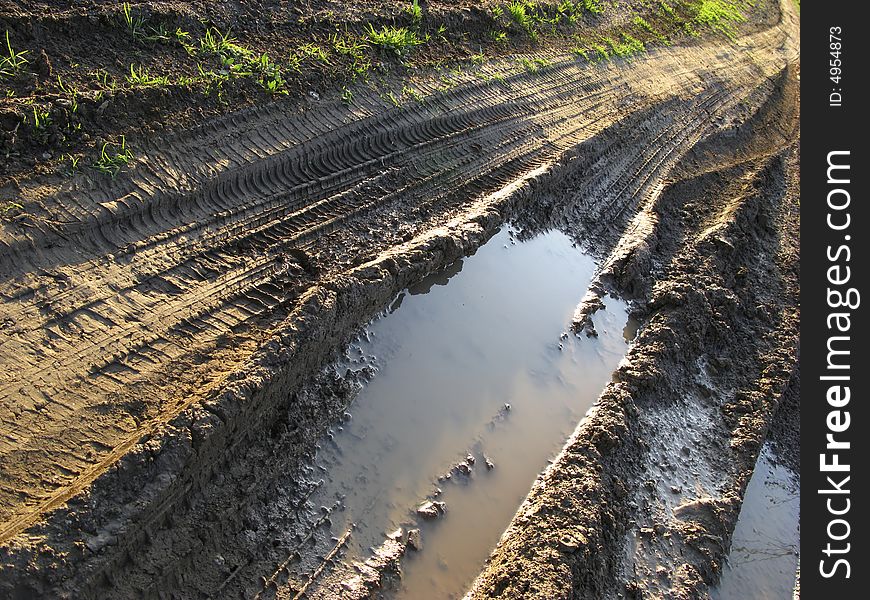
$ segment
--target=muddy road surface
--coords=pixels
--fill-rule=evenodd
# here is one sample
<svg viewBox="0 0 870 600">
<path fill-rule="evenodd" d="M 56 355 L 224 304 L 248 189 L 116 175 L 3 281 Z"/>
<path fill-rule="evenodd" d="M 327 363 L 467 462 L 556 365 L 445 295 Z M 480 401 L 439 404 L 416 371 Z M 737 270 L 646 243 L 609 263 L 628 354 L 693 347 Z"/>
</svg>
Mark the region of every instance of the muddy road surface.
<svg viewBox="0 0 870 600">
<path fill-rule="evenodd" d="M 619 299 L 630 311 L 625 356 L 594 387 L 595 406 L 565 412 L 538 467 L 529 469 L 480 557 L 451 594 L 474 598 L 707 597 L 720 577 L 751 473 L 781 398 L 796 385 L 798 305 L 799 47 L 795 4 L 770 5 L 771 18 L 730 37 L 703 37 L 623 59 L 593 63 L 554 49 L 489 60 L 454 75 L 452 86 L 425 74 L 415 83 L 419 100 L 398 105 L 362 85 L 351 102 L 314 95 L 289 112 L 285 105 L 265 104 L 211 118 L 200 125 L 152 137 L 120 175 L 106 180 L 83 174 L 58 184 L 22 181 L 30 202 L 28 218 L 3 223 L 0 246 L 0 596 L 16 598 L 385 597 L 403 593 L 402 572 L 440 563 L 427 552 L 426 510 L 449 525 L 433 487 L 462 461 L 483 481 L 490 459 L 459 426 L 438 425 L 471 441 L 442 458 L 431 436 L 413 475 L 433 488 L 409 487 L 393 507 L 375 493 L 360 507 L 348 506 L 338 454 L 354 427 L 352 404 L 376 388 L 390 357 L 348 368 L 370 323 L 428 276 L 441 277 L 509 225 L 518 243 L 558 234 L 591 257 L 589 277 L 572 291 L 577 312 L 564 318 L 564 344 L 605 343 L 608 313 Z M 389 516 L 366 529 L 363 522 L 379 512 Z M 607 325 L 620 344 L 624 322 Z"/>
</svg>

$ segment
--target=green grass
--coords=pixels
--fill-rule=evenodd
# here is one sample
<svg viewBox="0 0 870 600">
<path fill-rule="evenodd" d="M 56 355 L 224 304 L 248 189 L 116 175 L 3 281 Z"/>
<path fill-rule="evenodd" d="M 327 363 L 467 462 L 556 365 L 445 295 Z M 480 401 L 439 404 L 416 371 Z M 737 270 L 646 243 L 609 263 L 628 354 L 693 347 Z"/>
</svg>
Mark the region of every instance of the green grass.
<svg viewBox="0 0 870 600">
<path fill-rule="evenodd" d="M 224 95 L 225 87 L 230 81 L 230 77 L 228 73 L 222 72 L 216 72 L 210 69 L 206 69 L 201 63 L 197 63 L 197 67 L 199 74 L 198 80 L 204 84 L 203 90 L 206 96 L 215 96 L 219 102 L 224 103 L 225 101 Z"/>
<path fill-rule="evenodd" d="M 8 55 L 0 57 L 0 80 L 13 77 L 20 73 L 29 62 L 25 57 L 29 51 L 15 51 L 11 44 L 8 30 L 5 34 L 6 44 Z"/>
<path fill-rule="evenodd" d="M 366 55 L 369 45 L 362 40 L 347 33 L 344 36 L 337 33 L 330 36 L 328 40 L 333 51 L 337 55 L 351 59 L 352 63 L 350 67 L 352 73 L 355 77 L 365 75 L 372 65 Z"/>
<path fill-rule="evenodd" d="M 588 12 L 594 15 L 599 15 L 603 13 L 604 9 L 600 0 L 582 0 L 583 9 Z"/>
<path fill-rule="evenodd" d="M 599 44 L 595 44 L 590 48 L 595 51 L 597 60 L 608 60 L 611 58 L 611 54 L 608 48 Z"/>
<path fill-rule="evenodd" d="M 52 124 L 52 120 L 49 111 L 40 109 L 34 106 L 32 109 L 32 117 L 31 121 L 34 131 L 39 132 L 44 132 Z"/>
<path fill-rule="evenodd" d="M 592 62 L 591 61 L 588 50 L 579 46 L 572 48 L 572 52 L 576 55 L 583 58 L 588 62 Z"/>
<path fill-rule="evenodd" d="M 282 69 L 271 61 L 267 54 L 262 54 L 248 63 L 248 67 L 251 69 L 250 74 L 255 77 L 259 85 L 268 93 L 272 95 L 287 94 L 286 83 L 283 77 Z"/>
<path fill-rule="evenodd" d="M 610 38 L 603 39 L 609 46 L 613 55 L 622 58 L 626 58 L 640 54 L 646 51 L 645 45 L 639 40 L 628 34 L 623 33 L 621 41 L 616 41 Z"/>
<path fill-rule="evenodd" d="M 350 57 L 356 59 L 360 59 L 364 57 L 368 45 L 359 39 L 347 34 L 343 36 L 337 33 L 332 35 L 328 38 L 333 51 L 337 54 Z"/>
<path fill-rule="evenodd" d="M 60 75 L 57 75 L 57 81 L 59 90 L 65 95 L 69 96 L 72 100 L 75 106 L 77 107 L 77 103 L 76 100 L 79 95 L 79 91 L 77 87 L 71 85 L 64 82 Z M 73 108 L 73 112 L 76 112 L 77 108 Z"/>
<path fill-rule="evenodd" d="M 72 176 L 79 171 L 79 165 L 81 157 L 76 155 L 66 153 L 61 155 L 60 159 L 62 163 L 68 164 L 67 175 Z"/>
<path fill-rule="evenodd" d="M 201 79 L 206 83 L 206 95 L 217 92 L 219 99 L 223 96 L 224 84 L 232 78 L 253 78 L 265 92 L 272 94 L 286 94 L 287 90 L 282 67 L 275 63 L 266 53 L 258 54 L 247 48 L 238 44 L 229 32 L 223 33 L 216 29 L 208 28 L 199 45 L 199 54 L 206 56 L 217 56 L 229 74 L 217 73 L 198 64 Z M 290 66 L 291 70 L 300 71 L 300 60 L 298 55 L 291 55 Z M 295 63 L 291 56 L 296 56 Z M 320 49 L 312 44 L 312 48 Z"/>
<path fill-rule="evenodd" d="M 662 44 L 668 45 L 669 41 L 667 37 L 661 33 L 645 19 L 639 16 L 635 16 L 633 20 L 634 25 L 643 35 L 646 34 L 653 37 Z"/>
<path fill-rule="evenodd" d="M 130 4 L 126 2 L 122 4 L 122 10 L 125 24 L 129 32 L 134 39 L 145 37 L 145 19 L 140 16 L 133 16 Z"/>
<path fill-rule="evenodd" d="M 601 37 L 594 41 L 585 43 L 580 40 L 578 45 L 572 49 L 573 53 L 592 63 L 609 60 L 614 57 L 627 58 L 641 54 L 647 51 L 645 44 L 640 40 L 627 33 L 622 32 L 618 40 L 608 36 Z"/>
<path fill-rule="evenodd" d="M 634 25 L 641 29 L 653 34 L 656 33 L 653 27 L 643 18 L 639 16 L 635 16 L 633 20 Z"/>
<path fill-rule="evenodd" d="M 188 50 L 192 49 L 190 42 L 191 37 L 189 32 L 177 27 L 174 31 L 161 22 L 157 27 L 150 28 L 151 33 L 145 36 L 145 39 L 151 42 L 167 42 L 176 41 Z"/>
<path fill-rule="evenodd" d="M 130 73 L 125 78 L 128 83 L 133 87 L 142 88 L 161 87 L 168 86 L 170 82 L 167 76 L 153 76 L 141 65 L 137 68 L 131 64 L 130 67 Z"/>
<path fill-rule="evenodd" d="M 49 110 L 46 110 L 33 106 L 31 115 L 25 116 L 25 122 L 29 122 L 32 128 L 33 134 L 33 138 L 41 143 L 47 143 L 49 136 L 49 128 L 53 123 Z"/>
<path fill-rule="evenodd" d="M 662 12 L 673 20 L 677 20 L 678 18 L 673 7 L 664 0 L 660 0 L 659 3 Z"/>
<path fill-rule="evenodd" d="M 118 88 L 118 84 L 114 77 L 109 74 L 105 69 L 101 69 L 92 73 L 99 88 L 95 99 L 98 101 L 102 99 L 103 95 L 107 92 L 110 94 L 114 94 Z"/>
<path fill-rule="evenodd" d="M 296 53 L 302 59 L 311 58 L 325 64 L 330 64 L 328 53 L 321 47 L 312 43 L 306 43 L 299 46 Z"/>
<path fill-rule="evenodd" d="M 421 23 L 423 14 L 422 9 L 419 3 L 419 0 L 412 0 L 411 4 L 405 8 L 405 12 L 409 15 L 414 25 L 417 26 Z"/>
<path fill-rule="evenodd" d="M 424 96 L 418 91 L 412 87 L 407 85 L 403 87 L 402 94 L 411 98 L 417 102 L 424 102 Z"/>
<path fill-rule="evenodd" d="M 401 101 L 399 97 L 394 93 L 391 91 L 385 95 L 385 98 L 389 100 L 395 107 L 399 107 L 401 105 Z"/>
<path fill-rule="evenodd" d="M 529 14 L 529 10 L 530 6 L 524 1 L 514 1 L 507 5 L 508 14 L 513 22 L 522 28 L 527 30 L 531 29 L 532 20 Z"/>
<path fill-rule="evenodd" d="M 389 26 L 385 25 L 378 31 L 373 25 L 369 24 L 366 36 L 369 42 L 374 46 L 391 51 L 400 56 L 405 54 L 415 47 L 424 43 L 424 40 L 419 37 L 415 31 L 402 27 Z"/>
<path fill-rule="evenodd" d="M 497 43 L 503 43 L 507 41 L 507 33 L 503 31 L 491 30 L 489 35 L 492 40 Z"/>
<path fill-rule="evenodd" d="M 287 58 L 286 65 L 286 69 L 293 72 L 301 73 L 302 67 L 302 58 L 298 54 L 294 53 L 290 53 Z"/>
<path fill-rule="evenodd" d="M 556 7 L 556 12 L 560 20 L 562 19 L 567 21 L 571 25 L 575 24 L 577 20 L 577 16 L 581 9 L 570 0 L 564 0 Z"/>
<path fill-rule="evenodd" d="M 200 54 L 207 55 L 230 56 L 238 53 L 243 49 L 235 44 L 235 38 L 231 37 L 231 33 L 221 33 L 217 28 L 208 28 L 203 36 L 200 40 L 199 49 Z"/>
<path fill-rule="evenodd" d="M 7 200 L 0 204 L 0 219 L 8 220 L 16 216 L 23 211 L 24 207 L 22 204 L 11 200 Z"/>
<path fill-rule="evenodd" d="M 513 0 L 506 5 L 507 14 L 510 21 L 525 32 L 533 40 L 537 39 L 539 31 L 546 29 L 551 33 L 555 34 L 557 25 L 564 20 L 571 24 L 576 23 L 580 9 L 571 1 L 563 0 L 553 8 L 546 5 L 540 5 L 528 0 Z"/>
<path fill-rule="evenodd" d="M 537 73 L 541 68 L 549 66 L 551 64 L 548 60 L 540 58 L 536 58 L 531 60 L 526 58 L 521 58 L 519 61 L 524 70 L 528 72 L 533 74 Z"/>
<path fill-rule="evenodd" d="M 746 21 L 746 18 L 741 11 L 742 6 L 747 6 L 747 2 L 739 0 L 700 0 L 689 5 L 689 9 L 692 14 L 692 24 L 702 27 L 706 27 L 724 34 L 731 39 L 736 38 L 736 25 Z"/>
<path fill-rule="evenodd" d="M 98 171 L 110 175 L 114 178 L 120 171 L 124 167 L 132 160 L 133 156 L 132 152 L 126 145 L 125 136 L 121 135 L 121 144 L 111 144 L 108 142 L 104 143 L 101 149 L 100 157 L 94 162 L 93 167 Z"/>
<path fill-rule="evenodd" d="M 353 95 L 352 91 L 345 87 L 343 88 L 341 98 L 344 103 L 348 105 L 352 104 L 353 100 Z"/>
</svg>

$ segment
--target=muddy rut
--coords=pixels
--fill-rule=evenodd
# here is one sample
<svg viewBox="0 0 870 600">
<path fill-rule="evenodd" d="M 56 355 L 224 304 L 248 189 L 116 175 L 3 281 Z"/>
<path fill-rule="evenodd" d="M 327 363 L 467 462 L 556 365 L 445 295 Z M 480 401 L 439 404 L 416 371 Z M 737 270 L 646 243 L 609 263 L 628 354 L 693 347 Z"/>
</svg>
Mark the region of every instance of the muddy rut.
<svg viewBox="0 0 870 600">
<path fill-rule="evenodd" d="M 444 91 L 436 78 L 419 82 L 422 100 L 395 108 L 367 89 L 355 92 L 353 105 L 314 98 L 292 111 L 277 106 L 249 109 L 149 143 L 129 172 L 108 183 L 83 176 L 60 188 L 30 190 L 41 199 L 26 223 L 6 226 L 0 237 L 0 423 L 0 537 L 4 543 L 2 589 L 76 596 L 81 590 L 110 590 L 117 582 L 105 574 L 136 559 L 138 546 L 171 524 L 173 512 L 192 505 L 212 476 L 288 409 L 311 433 L 294 440 L 304 449 L 341 405 L 293 413 L 294 390 L 361 325 L 407 284 L 477 247 L 508 217 L 537 204 L 536 181 L 572 201 L 533 209 L 585 240 L 618 265 L 649 222 L 636 217 L 676 179 L 683 179 L 687 156 L 703 169 L 705 141 L 728 131 L 717 145 L 724 146 L 783 88 L 787 67 L 799 60 L 794 20 L 789 11 L 777 26 L 730 43 L 706 41 L 690 47 L 662 48 L 634 60 L 587 65 L 567 56 L 540 54 L 547 64 L 530 73 L 513 60 L 493 61 Z M 621 270 L 603 267 L 600 285 L 619 280 Z M 236 592 L 251 591 L 243 576 Z"/>
</svg>

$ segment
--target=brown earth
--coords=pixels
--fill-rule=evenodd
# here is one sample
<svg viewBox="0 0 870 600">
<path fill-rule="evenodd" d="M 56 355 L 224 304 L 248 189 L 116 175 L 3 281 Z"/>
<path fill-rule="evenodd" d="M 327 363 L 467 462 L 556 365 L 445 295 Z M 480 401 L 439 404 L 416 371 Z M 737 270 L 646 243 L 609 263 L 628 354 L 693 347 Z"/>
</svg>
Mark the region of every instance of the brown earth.
<svg viewBox="0 0 870 600">
<path fill-rule="evenodd" d="M 187 91 L 149 105 L 172 131 L 135 128 L 135 158 L 115 179 L 83 173 L 70 178 L 28 164 L 35 142 L 12 140 L 4 190 L 16 190 L 24 210 L 3 225 L 0 249 L 2 441 L 0 445 L 0 590 L 14 597 L 154 597 L 171 588 L 183 597 L 253 595 L 276 556 L 257 539 L 242 544 L 239 531 L 268 532 L 256 510 L 276 484 L 252 466 L 273 460 L 276 443 L 287 449 L 278 469 L 298 474 L 319 435 L 342 411 L 354 382 L 332 381 L 332 393 L 306 393 L 304 385 L 355 330 L 409 284 L 478 247 L 508 218 L 535 228 L 560 227 L 603 258 L 596 289 L 632 299 L 641 330 L 614 381 L 521 508 L 470 595 L 478 597 L 702 596 L 717 574 L 757 452 L 796 362 L 797 305 L 798 59 L 796 16 L 790 3 L 764 7 L 735 42 L 711 37 L 653 50 L 630 61 L 587 63 L 554 42 L 516 57 L 493 56 L 450 76 L 422 67 L 411 82 L 421 99 L 394 106 L 382 91 L 405 87 L 408 73 L 385 70 L 380 88 L 357 84 L 350 105 L 331 93 L 257 103 L 251 85 L 227 93 L 249 107 L 237 111 Z M 149 4 L 159 15 L 188 10 L 228 27 L 252 6 Z M 137 105 L 118 100 L 119 116 L 105 125 L 113 134 L 132 130 Z M 80 30 L 87 9 L 75 9 L 38 24 Z M 202 566 L 215 547 L 236 561 L 232 569 Z M 19 32 L 29 12 L 4 7 L 0 13 Z M 306 480 L 300 475 L 286 502 L 305 504 Z M 210 117 L 194 125 L 178 115 L 192 107 Z M 260 52 L 253 26 L 233 31 Z M 385 6 L 359 3 L 360 24 Z M 270 579 L 284 596 L 301 582 Z M 452 47 L 433 51 L 432 62 L 461 53 Z M 116 11 L 95 3 L 93 15 Z"/>
</svg>

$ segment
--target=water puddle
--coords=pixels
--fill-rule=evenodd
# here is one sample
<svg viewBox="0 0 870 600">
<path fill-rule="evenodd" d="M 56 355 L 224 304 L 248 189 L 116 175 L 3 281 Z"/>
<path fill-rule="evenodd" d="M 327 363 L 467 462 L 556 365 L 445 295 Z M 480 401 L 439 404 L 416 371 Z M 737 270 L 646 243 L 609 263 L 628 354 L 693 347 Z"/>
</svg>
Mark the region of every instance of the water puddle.
<svg viewBox="0 0 870 600">
<path fill-rule="evenodd" d="M 713 600 L 741 600 L 748 598 L 777 600 L 792 597 L 798 563 L 799 539 L 799 486 L 791 470 L 774 462 L 768 445 L 764 445 L 749 483 L 733 537 L 731 549 L 719 586 L 710 590 Z"/>
<path fill-rule="evenodd" d="M 343 510 L 331 516 L 335 536 L 356 524 L 347 547 L 349 559 L 364 559 L 392 530 L 420 528 L 422 549 L 406 553 L 398 597 L 420 599 L 461 597 L 478 572 L 538 475 L 552 459 L 605 386 L 626 349 L 626 307 L 608 297 L 605 309 L 594 316 L 598 338 L 577 337 L 568 333 L 574 309 L 589 285 L 596 264 L 560 232 L 550 232 L 520 243 L 507 226 L 475 253 L 402 293 L 384 316 L 371 323 L 359 342 L 352 344 L 342 369 L 375 366 L 376 374 L 353 401 L 348 419 L 317 455 L 325 481 L 311 499 L 317 507 L 343 499 Z M 426 499 L 444 503 L 443 513 L 438 505 L 430 521 L 415 510 Z"/>
</svg>

